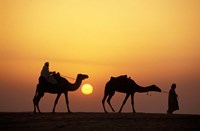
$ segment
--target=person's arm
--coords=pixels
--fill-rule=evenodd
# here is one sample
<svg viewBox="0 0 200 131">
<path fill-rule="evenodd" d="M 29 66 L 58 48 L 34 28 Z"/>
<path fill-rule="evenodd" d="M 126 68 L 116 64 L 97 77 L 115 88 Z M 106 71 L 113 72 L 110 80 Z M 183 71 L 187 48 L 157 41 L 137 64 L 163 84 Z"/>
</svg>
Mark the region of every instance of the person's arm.
<svg viewBox="0 0 200 131">
<path fill-rule="evenodd" d="M 178 100 L 179 98 L 178 96 L 175 91 L 175 94 L 177 98 Z"/>
</svg>

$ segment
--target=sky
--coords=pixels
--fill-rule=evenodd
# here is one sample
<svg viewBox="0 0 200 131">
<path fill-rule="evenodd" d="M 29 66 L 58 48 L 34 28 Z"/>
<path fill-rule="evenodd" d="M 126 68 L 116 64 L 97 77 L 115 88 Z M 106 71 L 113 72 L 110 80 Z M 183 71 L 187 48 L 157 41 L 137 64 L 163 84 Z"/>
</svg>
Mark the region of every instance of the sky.
<svg viewBox="0 0 200 131">
<path fill-rule="evenodd" d="M 99 1 L 87 0 L 0 0 L 0 90 L 0 112 L 12 112 L 33 111 L 33 98 L 43 64 L 47 61 L 50 63 L 49 71 L 56 71 L 65 76 L 76 78 L 77 74 L 81 73 L 89 75 L 89 79 L 84 80 L 83 84 L 89 83 L 94 87 L 92 95 L 83 95 L 80 88 L 73 92 L 69 92 L 69 97 L 70 107 L 72 112 L 103 112 L 103 108 L 101 103 L 104 93 L 105 83 L 109 81 L 111 76 L 128 75 L 138 84 L 145 87 L 154 84 L 161 88 L 164 91 L 169 91 L 171 84 L 176 82 L 177 86 L 176 91 L 179 97 L 179 102 L 180 110 L 175 112 L 181 114 L 200 114 L 200 80 L 200 73 L 199 69 L 200 65 L 200 0 L 103 0 Z M 147 95 L 147 93 L 136 93 L 135 98 L 135 108 L 136 112 L 154 113 L 166 113 L 167 107 L 168 93 L 162 93 L 152 92 Z M 56 95 L 47 93 L 40 101 L 40 109 L 44 112 L 51 112 Z M 124 93 L 115 93 L 111 102 L 116 111 L 118 111 L 125 97 Z M 64 95 L 62 95 L 57 106 L 56 112 L 67 112 Z M 132 112 L 129 98 L 122 112 Z M 111 110 L 106 103 L 106 109 L 111 112 Z M 76 81 L 68 79 L 72 84 Z"/>
</svg>

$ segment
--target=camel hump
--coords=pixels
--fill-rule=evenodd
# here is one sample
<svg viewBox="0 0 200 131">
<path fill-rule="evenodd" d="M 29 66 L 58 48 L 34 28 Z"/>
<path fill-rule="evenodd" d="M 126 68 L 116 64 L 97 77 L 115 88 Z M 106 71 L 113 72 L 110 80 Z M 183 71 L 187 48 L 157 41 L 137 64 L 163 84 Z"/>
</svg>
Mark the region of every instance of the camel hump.
<svg viewBox="0 0 200 131">
<path fill-rule="evenodd" d="M 127 77 L 127 75 L 121 75 L 117 77 L 115 77 L 111 76 L 110 82 L 113 83 L 121 85 L 127 85 L 136 84 L 134 80 L 131 79 L 131 77 Z"/>
<path fill-rule="evenodd" d="M 127 75 L 121 75 L 117 77 L 115 77 L 111 76 L 111 80 L 121 80 L 119 81 L 123 80 L 127 80 L 128 79 Z"/>
</svg>

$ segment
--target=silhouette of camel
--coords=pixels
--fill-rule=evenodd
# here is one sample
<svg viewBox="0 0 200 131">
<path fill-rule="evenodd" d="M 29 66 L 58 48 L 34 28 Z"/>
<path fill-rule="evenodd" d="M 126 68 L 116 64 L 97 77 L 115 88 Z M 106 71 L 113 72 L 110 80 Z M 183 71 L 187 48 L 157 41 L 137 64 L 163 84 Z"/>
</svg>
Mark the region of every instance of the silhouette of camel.
<svg viewBox="0 0 200 131">
<path fill-rule="evenodd" d="M 110 102 L 111 99 L 115 93 L 115 91 L 123 93 L 126 93 L 126 96 L 121 107 L 119 111 L 119 114 L 122 110 L 122 109 L 126 102 L 129 96 L 131 95 L 131 101 L 133 113 L 135 113 L 134 104 L 134 94 L 137 92 L 141 93 L 150 91 L 154 91 L 161 92 L 161 89 L 155 85 L 148 86 L 146 87 L 142 87 L 135 83 L 136 82 L 129 77 L 128 79 L 126 75 L 121 75 L 123 76 L 115 77 L 111 77 L 111 79 L 107 82 L 105 87 L 104 96 L 102 100 L 103 108 L 106 114 L 107 112 L 104 104 L 107 97 L 108 97 L 107 101 L 113 112 L 115 112 L 115 111 L 112 106 Z"/>
<path fill-rule="evenodd" d="M 34 106 L 34 113 L 36 113 L 36 108 L 38 109 L 39 113 L 41 113 L 39 107 L 39 103 L 40 99 L 44 96 L 44 93 L 48 93 L 57 94 L 54 105 L 52 113 L 53 112 L 54 114 L 56 106 L 61 95 L 63 92 L 65 95 L 66 103 L 69 114 L 71 112 L 69 108 L 68 93 L 68 91 L 73 91 L 77 90 L 80 86 L 83 80 L 89 77 L 87 76 L 89 75 L 79 74 L 78 73 L 76 80 L 74 84 L 70 83 L 69 81 L 62 77 L 58 74 L 59 75 L 53 74 L 56 76 L 54 76 L 58 82 L 58 84 L 57 85 L 53 85 L 48 83 L 43 79 L 45 78 L 40 77 L 39 80 L 39 84 L 37 86 L 35 95 L 33 100 Z"/>
</svg>

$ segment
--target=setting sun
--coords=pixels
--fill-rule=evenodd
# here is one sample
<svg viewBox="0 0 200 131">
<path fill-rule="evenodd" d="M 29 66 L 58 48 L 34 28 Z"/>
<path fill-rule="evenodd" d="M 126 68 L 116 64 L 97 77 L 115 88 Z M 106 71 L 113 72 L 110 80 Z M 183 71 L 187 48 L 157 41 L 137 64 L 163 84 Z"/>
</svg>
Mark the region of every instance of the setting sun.
<svg viewBox="0 0 200 131">
<path fill-rule="evenodd" d="M 83 92 L 81 93 L 88 95 L 92 93 L 93 91 L 93 87 L 89 84 L 84 84 L 82 87 L 81 91 Z"/>
</svg>

